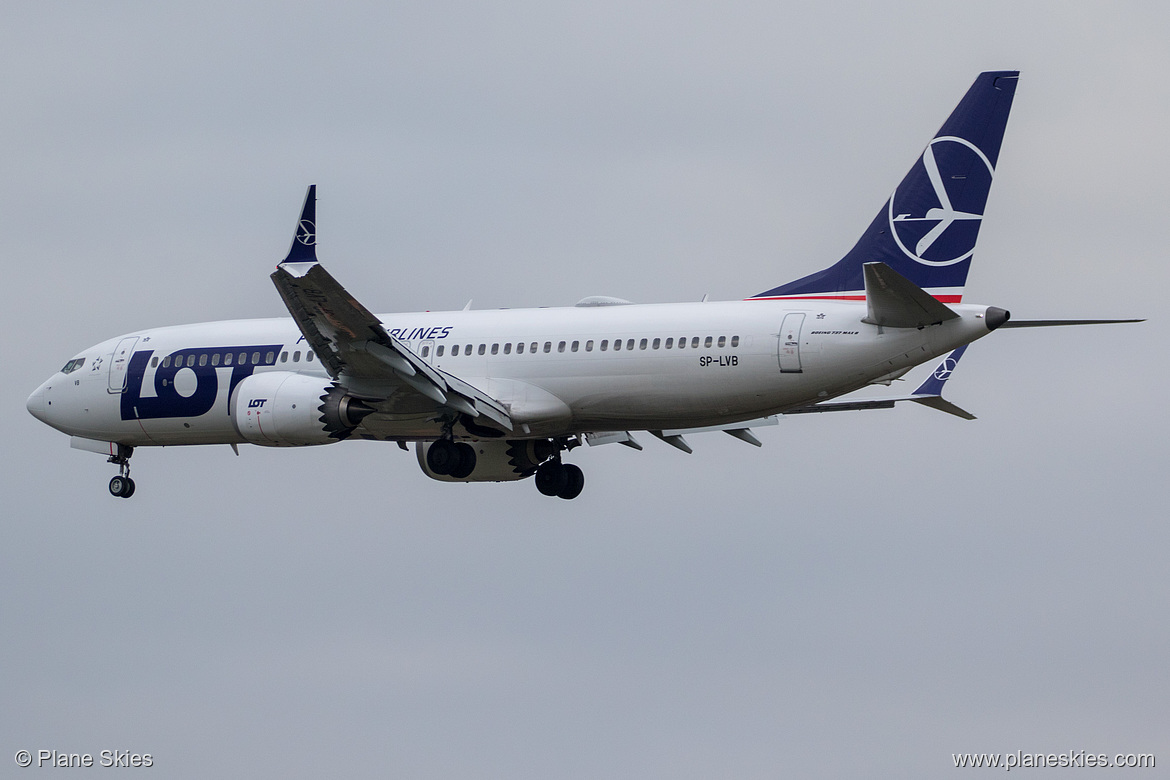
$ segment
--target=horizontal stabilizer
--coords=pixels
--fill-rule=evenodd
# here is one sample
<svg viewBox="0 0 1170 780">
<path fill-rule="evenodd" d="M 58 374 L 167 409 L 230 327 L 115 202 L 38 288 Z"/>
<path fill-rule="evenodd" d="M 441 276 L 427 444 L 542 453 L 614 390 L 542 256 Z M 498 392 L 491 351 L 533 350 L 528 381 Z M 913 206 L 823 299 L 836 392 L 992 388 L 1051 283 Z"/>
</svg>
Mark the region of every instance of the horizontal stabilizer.
<svg viewBox="0 0 1170 780">
<path fill-rule="evenodd" d="M 911 401 L 969 420 L 977 419 L 973 415 L 941 397 L 943 387 L 952 374 L 967 345 L 963 345 L 947 355 L 930 376 L 910 395 L 868 399 L 826 401 L 790 410 L 784 415 L 815 413 L 838 411 L 853 411 L 892 408 L 900 401 Z"/>
<path fill-rule="evenodd" d="M 865 264 L 863 268 L 868 313 L 863 322 L 891 328 L 920 328 L 958 317 L 957 313 L 911 282 L 885 263 L 875 262 Z"/>
<path fill-rule="evenodd" d="M 918 403 L 967 420 L 972 420 L 977 419 L 975 416 L 943 398 L 940 396 L 923 396 L 909 399 Z"/>
</svg>

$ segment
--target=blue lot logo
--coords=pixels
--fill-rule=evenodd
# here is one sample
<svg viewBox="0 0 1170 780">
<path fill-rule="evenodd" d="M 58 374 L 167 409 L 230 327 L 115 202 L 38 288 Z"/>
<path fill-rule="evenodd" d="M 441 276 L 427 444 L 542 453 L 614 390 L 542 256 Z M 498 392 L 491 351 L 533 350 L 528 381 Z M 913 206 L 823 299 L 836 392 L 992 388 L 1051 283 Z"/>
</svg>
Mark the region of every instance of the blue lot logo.
<svg viewBox="0 0 1170 780">
<path fill-rule="evenodd" d="M 137 351 L 131 357 L 127 371 L 126 387 L 121 396 L 120 412 L 122 420 L 197 417 L 211 410 L 219 394 L 220 373 L 230 374 L 227 392 L 229 398 L 238 383 L 252 374 L 258 365 L 272 365 L 282 345 L 250 345 L 245 346 L 183 349 L 170 354 L 166 365 L 160 365 L 153 369 L 153 393 L 143 393 L 143 386 L 154 350 Z M 176 375 L 181 371 L 193 372 L 196 381 L 194 391 L 185 395 L 180 393 L 175 381 Z M 213 365 L 212 356 L 250 356 L 254 359 L 237 358 L 232 365 Z"/>
</svg>

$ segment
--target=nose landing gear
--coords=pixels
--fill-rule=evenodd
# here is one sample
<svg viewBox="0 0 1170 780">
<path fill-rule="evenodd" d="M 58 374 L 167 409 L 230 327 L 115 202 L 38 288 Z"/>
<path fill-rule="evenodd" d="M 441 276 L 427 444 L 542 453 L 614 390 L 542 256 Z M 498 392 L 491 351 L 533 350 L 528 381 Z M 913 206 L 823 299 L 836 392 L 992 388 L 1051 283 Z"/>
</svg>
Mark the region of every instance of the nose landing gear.
<svg viewBox="0 0 1170 780">
<path fill-rule="evenodd" d="M 135 484 L 130 475 L 129 459 L 133 451 L 133 447 L 118 444 L 116 454 L 110 456 L 107 462 L 116 463 L 119 467 L 119 475 L 112 478 L 109 483 L 109 491 L 113 496 L 121 498 L 129 498 L 135 493 Z"/>
</svg>

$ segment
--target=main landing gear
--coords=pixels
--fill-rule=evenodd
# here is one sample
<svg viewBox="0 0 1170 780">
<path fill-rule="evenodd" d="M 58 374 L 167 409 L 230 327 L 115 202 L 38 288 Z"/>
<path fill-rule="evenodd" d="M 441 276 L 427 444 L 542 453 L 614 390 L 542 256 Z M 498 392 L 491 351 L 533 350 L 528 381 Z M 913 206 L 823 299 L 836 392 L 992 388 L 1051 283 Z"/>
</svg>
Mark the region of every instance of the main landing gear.
<svg viewBox="0 0 1170 780">
<path fill-rule="evenodd" d="M 115 463 L 119 465 L 119 475 L 112 478 L 109 483 L 109 491 L 114 497 L 129 498 L 135 493 L 135 484 L 130 475 L 129 459 L 133 451 L 131 446 L 117 445 L 117 453 L 109 457 L 108 462 Z"/>
<path fill-rule="evenodd" d="M 538 491 L 543 495 L 570 500 L 576 498 L 582 491 L 584 484 L 584 476 L 582 471 L 576 464 L 563 464 L 558 456 L 542 464 L 537 468 L 534 479 Z"/>
<path fill-rule="evenodd" d="M 532 474 L 537 488 L 542 495 L 570 500 L 579 496 L 584 486 L 584 474 L 577 465 L 563 463 L 561 453 L 581 445 L 580 437 L 570 436 L 551 439 L 515 442 L 509 452 L 514 466 L 522 466 L 524 475 Z"/>
</svg>

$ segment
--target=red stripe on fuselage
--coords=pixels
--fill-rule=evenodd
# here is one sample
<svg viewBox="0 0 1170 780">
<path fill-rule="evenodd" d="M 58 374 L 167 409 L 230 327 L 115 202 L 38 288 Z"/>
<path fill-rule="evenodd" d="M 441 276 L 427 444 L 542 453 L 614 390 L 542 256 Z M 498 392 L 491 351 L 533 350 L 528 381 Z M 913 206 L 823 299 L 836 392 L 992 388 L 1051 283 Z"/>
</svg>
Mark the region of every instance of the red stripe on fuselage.
<svg viewBox="0 0 1170 780">
<path fill-rule="evenodd" d="M 787 296 L 753 297 L 744 300 L 822 300 L 845 301 L 864 301 L 866 298 L 864 294 L 858 295 L 799 295 Z M 933 297 L 944 303 L 961 303 L 962 296 L 954 294 L 933 295 Z"/>
</svg>

